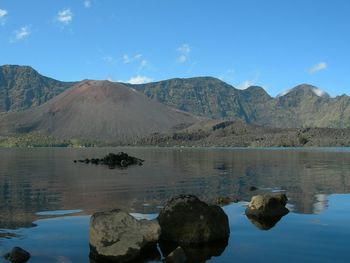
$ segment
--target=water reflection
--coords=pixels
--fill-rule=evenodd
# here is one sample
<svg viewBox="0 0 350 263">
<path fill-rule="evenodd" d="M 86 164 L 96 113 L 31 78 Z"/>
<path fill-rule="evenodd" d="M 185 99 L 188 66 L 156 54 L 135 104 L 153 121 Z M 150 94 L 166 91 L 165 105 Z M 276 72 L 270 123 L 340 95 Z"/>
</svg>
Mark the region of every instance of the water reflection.
<svg viewBox="0 0 350 263">
<path fill-rule="evenodd" d="M 200 245 L 185 246 L 181 246 L 185 252 L 188 262 L 193 262 L 200 263 L 205 262 L 213 257 L 219 257 L 225 250 L 228 244 L 228 239 L 218 241 Z M 162 252 L 163 256 L 167 256 L 179 246 L 179 244 L 172 242 L 160 241 L 159 246 Z"/>
<path fill-rule="evenodd" d="M 194 194 L 205 201 L 214 203 L 219 196 L 230 196 L 247 201 L 255 194 L 277 188 L 285 190 L 294 212 L 306 214 L 319 213 L 327 206 L 327 195 L 334 193 L 350 193 L 350 153 L 333 151 L 260 150 L 194 149 L 123 148 L 113 149 L 49 149 L 0 149 L 0 228 L 32 227 L 34 221 L 41 218 L 37 211 L 58 210 L 71 210 L 80 209 L 89 214 L 99 210 L 105 210 L 119 207 L 131 212 L 156 213 L 168 198 L 180 194 Z M 145 160 L 144 167 L 131 167 L 125 170 L 110 170 L 105 167 L 73 163 L 73 159 L 80 159 L 103 156 L 111 152 L 117 152 L 122 150 Z M 252 184 L 260 189 L 254 192 L 248 191 Z"/>
<path fill-rule="evenodd" d="M 282 218 L 283 217 L 289 213 L 287 212 L 286 214 L 282 215 L 278 215 L 267 217 L 257 217 L 252 215 L 248 213 L 246 213 L 247 218 L 249 219 L 251 223 L 255 225 L 258 229 L 263 230 L 269 230 L 275 226 Z"/>
</svg>

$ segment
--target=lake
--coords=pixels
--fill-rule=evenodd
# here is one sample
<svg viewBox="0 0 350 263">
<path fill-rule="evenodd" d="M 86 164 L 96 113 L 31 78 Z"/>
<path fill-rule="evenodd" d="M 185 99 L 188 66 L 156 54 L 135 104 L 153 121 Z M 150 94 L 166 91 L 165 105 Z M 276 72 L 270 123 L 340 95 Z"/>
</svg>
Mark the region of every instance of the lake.
<svg viewBox="0 0 350 263">
<path fill-rule="evenodd" d="M 14 246 L 19 246 L 29 251 L 33 255 L 29 262 L 55 262 L 59 263 L 80 262 L 89 262 L 88 229 L 89 215 L 97 211 L 121 208 L 140 217 L 155 216 L 169 197 L 181 194 L 195 194 L 202 200 L 212 203 L 220 196 L 230 196 L 240 201 L 223 207 L 229 218 L 231 234 L 228 243 L 208 248 L 197 248 L 199 262 L 348 262 L 349 255 L 348 244 L 350 237 L 350 148 L 292 149 L 166 148 L 133 148 L 50 148 L 0 149 L 0 253 L 4 254 Z M 291 211 L 272 227 L 268 229 L 261 229 L 256 222 L 251 222 L 244 214 L 245 206 L 252 196 L 259 193 L 284 191 L 289 198 L 288 207 Z M 145 161 L 143 166 L 131 166 L 126 169 L 108 169 L 108 167 L 89 164 L 73 163 L 74 159 L 101 157 L 111 152 L 124 151 Z M 250 191 L 251 186 L 259 187 L 257 191 Z M 147 262 L 162 262 L 155 259 Z M 5 262 L 1 257 L 0 262 Z"/>
</svg>

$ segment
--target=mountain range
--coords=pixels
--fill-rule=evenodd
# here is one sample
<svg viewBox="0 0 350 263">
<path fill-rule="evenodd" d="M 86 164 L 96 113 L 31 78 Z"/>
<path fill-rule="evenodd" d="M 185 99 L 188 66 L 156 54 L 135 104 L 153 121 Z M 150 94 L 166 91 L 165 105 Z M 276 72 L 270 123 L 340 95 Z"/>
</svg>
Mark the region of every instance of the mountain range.
<svg viewBox="0 0 350 263">
<path fill-rule="evenodd" d="M 167 133 L 180 130 L 193 125 L 200 130 L 200 124 L 211 123 L 210 119 L 242 122 L 247 124 L 273 128 L 302 128 L 309 127 L 350 128 L 350 97 L 345 95 L 332 98 L 325 92 L 311 85 L 302 84 L 275 97 L 270 96 L 262 87 L 252 86 L 244 90 L 237 89 L 221 80 L 211 77 L 200 77 L 183 79 L 179 78 L 137 85 L 104 81 L 87 80 L 76 82 L 64 82 L 43 76 L 29 66 L 6 65 L 0 67 L 0 135 L 5 136 L 37 132 L 63 139 L 80 138 L 95 140 L 129 142 L 154 133 Z"/>
</svg>

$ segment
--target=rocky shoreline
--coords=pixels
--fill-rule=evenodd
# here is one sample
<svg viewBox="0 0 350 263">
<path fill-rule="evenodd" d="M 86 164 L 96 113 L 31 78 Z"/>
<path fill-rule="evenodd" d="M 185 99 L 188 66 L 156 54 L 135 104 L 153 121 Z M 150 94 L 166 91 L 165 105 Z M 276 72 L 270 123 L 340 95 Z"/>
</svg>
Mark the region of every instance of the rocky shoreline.
<svg viewBox="0 0 350 263">
<path fill-rule="evenodd" d="M 169 199 L 161 210 L 157 218 L 150 220 L 143 219 L 139 220 L 133 217 L 127 212 L 120 209 L 95 213 L 91 216 L 89 230 L 90 262 L 117 262 L 121 263 L 134 262 L 144 262 L 148 260 L 155 260 L 170 263 L 204 262 L 214 256 L 220 256 L 226 248 L 230 234 L 230 229 L 228 217 L 220 206 L 207 204 L 194 195 L 180 195 Z M 285 207 L 288 200 L 284 193 L 271 193 L 253 196 L 246 209 L 246 217 L 261 230 L 267 230 L 273 227 L 289 210 Z M 12 262 L 21 263 L 27 262 L 31 257 L 30 253 L 19 247 L 14 247 L 11 251 L 5 254 L 4 258 Z"/>
</svg>

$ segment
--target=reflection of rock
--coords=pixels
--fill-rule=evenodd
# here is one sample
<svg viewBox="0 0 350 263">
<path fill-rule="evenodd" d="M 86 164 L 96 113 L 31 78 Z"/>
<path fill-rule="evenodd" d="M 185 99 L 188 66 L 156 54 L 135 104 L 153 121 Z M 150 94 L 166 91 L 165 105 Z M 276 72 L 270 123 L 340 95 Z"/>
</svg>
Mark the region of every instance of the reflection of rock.
<svg viewBox="0 0 350 263">
<path fill-rule="evenodd" d="M 90 220 L 89 239 L 91 251 L 90 256 L 95 259 L 102 260 L 110 260 L 119 262 L 123 262 L 133 260 L 149 252 L 153 252 L 156 247 L 155 245 L 158 240 L 160 232 L 160 227 L 157 220 L 147 221 L 149 220 L 137 220 L 127 213 L 117 209 L 109 212 L 105 212 L 95 213 Z"/>
<path fill-rule="evenodd" d="M 187 260 L 187 258 L 184 250 L 179 246 L 172 252 L 164 258 L 164 262 L 167 263 L 185 263 Z"/>
<path fill-rule="evenodd" d="M 271 217 L 256 217 L 246 213 L 246 215 L 253 224 L 258 228 L 262 230 L 268 230 L 274 227 L 276 224 L 284 215 Z"/>
<path fill-rule="evenodd" d="M 276 194 L 268 194 L 253 196 L 250 203 L 249 203 L 245 212 L 250 221 L 260 229 L 267 230 L 271 228 L 285 215 L 290 211 L 285 207 L 287 200 L 286 194 L 278 193 Z"/>
<path fill-rule="evenodd" d="M 229 237 L 229 230 L 228 217 L 220 207 L 215 205 L 209 205 L 203 202 L 193 195 L 180 195 L 169 200 L 160 212 L 158 219 L 162 230 L 161 233 L 161 239 L 169 241 L 177 242 L 181 244 L 198 243 L 203 243 L 223 239 Z"/>
<path fill-rule="evenodd" d="M 220 256 L 224 251 L 228 244 L 228 238 L 219 241 L 211 242 L 203 244 L 199 244 L 183 245 L 181 246 L 186 254 L 187 262 L 194 262 L 198 263 L 205 262 L 211 258 Z M 177 243 L 165 241 L 160 241 L 159 245 L 163 255 L 168 255 L 180 245 Z"/>
<path fill-rule="evenodd" d="M 5 259 L 14 263 L 23 263 L 28 261 L 31 256 L 30 253 L 19 247 L 14 247 L 10 252 L 5 254 L 4 257 Z"/>
</svg>

